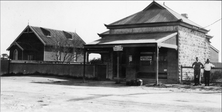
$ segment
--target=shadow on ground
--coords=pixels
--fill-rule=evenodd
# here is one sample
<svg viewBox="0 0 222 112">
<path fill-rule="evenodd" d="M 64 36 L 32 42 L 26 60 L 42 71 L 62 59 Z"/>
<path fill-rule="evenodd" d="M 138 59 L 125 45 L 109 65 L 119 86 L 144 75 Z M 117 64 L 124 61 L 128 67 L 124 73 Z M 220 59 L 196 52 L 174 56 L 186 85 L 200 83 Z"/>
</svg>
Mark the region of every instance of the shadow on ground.
<svg viewBox="0 0 222 112">
<path fill-rule="evenodd" d="M 117 87 L 115 88 L 120 87 L 128 87 L 124 85 L 126 84 L 115 84 L 115 82 L 113 81 L 100 81 L 86 80 L 84 83 L 83 80 L 71 79 L 69 79 L 65 81 L 52 81 L 54 80 L 44 81 L 32 82 L 32 83 L 47 84 L 63 85 L 72 86 L 82 86 L 97 87 Z"/>
<path fill-rule="evenodd" d="M 85 81 L 84 82 L 83 78 L 73 77 L 67 76 L 63 76 L 47 75 L 26 75 L 22 74 L 24 75 L 5 75 L 0 77 L 35 77 L 44 78 L 41 80 L 36 80 L 33 78 L 34 79 L 30 82 L 32 83 L 45 84 L 58 85 L 75 86 L 81 86 L 98 87 L 116 87 L 114 88 L 121 87 L 128 87 L 125 84 L 125 83 L 116 84 L 115 81 L 108 80 L 104 81 L 102 81 L 95 79 L 85 79 Z"/>
</svg>

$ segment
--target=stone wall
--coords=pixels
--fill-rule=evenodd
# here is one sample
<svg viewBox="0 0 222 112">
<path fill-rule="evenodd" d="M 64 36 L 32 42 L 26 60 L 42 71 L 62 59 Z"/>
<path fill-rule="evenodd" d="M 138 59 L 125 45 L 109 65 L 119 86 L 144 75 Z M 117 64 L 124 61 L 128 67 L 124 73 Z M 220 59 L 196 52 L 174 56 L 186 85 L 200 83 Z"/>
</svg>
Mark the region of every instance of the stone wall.
<svg viewBox="0 0 222 112">
<path fill-rule="evenodd" d="M 195 57 L 198 57 L 200 62 L 204 64 L 204 63 L 208 57 L 209 59 L 209 43 L 206 38 L 206 35 L 203 33 L 198 32 L 184 27 L 178 26 L 178 47 L 179 55 L 178 53 L 179 74 L 179 80 L 181 76 L 180 68 L 181 64 L 183 66 L 192 66 L 192 64 L 195 60 Z M 187 70 L 183 70 L 183 74 L 188 73 L 189 73 L 188 75 L 192 76 L 193 74 L 193 69 L 185 69 Z"/>
</svg>

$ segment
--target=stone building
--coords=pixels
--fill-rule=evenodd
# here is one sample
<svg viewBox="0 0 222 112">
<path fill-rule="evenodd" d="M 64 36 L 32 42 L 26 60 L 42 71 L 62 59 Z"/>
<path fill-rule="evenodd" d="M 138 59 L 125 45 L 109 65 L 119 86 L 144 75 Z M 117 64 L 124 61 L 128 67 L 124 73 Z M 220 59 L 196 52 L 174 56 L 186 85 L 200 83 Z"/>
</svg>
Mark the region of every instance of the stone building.
<svg viewBox="0 0 222 112">
<path fill-rule="evenodd" d="M 181 15 L 164 5 L 159 4 L 154 1 L 145 8 L 145 9 L 108 25 L 105 25 L 109 30 L 98 35 L 102 38 L 84 46 L 85 51 L 87 54 L 92 53 L 97 53 L 101 54 L 101 58 L 103 62 L 107 67 L 106 78 L 111 79 L 122 79 L 131 80 L 137 78 L 143 79 L 145 83 L 150 82 L 174 83 L 178 83 L 182 80 L 181 73 L 181 66 L 191 66 L 194 61 L 195 61 L 195 57 L 199 57 L 199 59 L 203 64 L 206 59 L 210 57 L 210 43 L 209 41 L 212 37 L 205 34 L 209 31 L 199 25 L 189 20 L 186 14 Z"/>
</svg>

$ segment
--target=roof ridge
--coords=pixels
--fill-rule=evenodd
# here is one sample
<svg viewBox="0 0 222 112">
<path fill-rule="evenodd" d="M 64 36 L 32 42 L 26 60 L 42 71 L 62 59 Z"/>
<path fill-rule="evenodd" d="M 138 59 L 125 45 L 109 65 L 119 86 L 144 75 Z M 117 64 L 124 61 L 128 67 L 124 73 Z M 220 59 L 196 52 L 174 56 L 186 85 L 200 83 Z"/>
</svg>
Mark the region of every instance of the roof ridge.
<svg viewBox="0 0 222 112">
<path fill-rule="evenodd" d="M 33 26 L 29 25 L 30 27 L 43 28 L 47 30 L 48 29 L 49 30 L 60 31 L 64 31 L 68 33 L 75 33 L 76 35 L 76 32 L 72 31 L 74 32 L 71 31 L 61 30 L 49 28 L 38 26 Z"/>
<path fill-rule="evenodd" d="M 180 14 L 170 8 L 164 4 L 162 5 L 163 4 L 158 4 L 164 7 L 166 9 L 167 9 L 168 12 L 168 9 L 178 14 Z M 178 18 L 173 14 L 169 11 L 175 18 L 179 19 L 181 18 Z"/>
<path fill-rule="evenodd" d="M 175 17 L 178 19 L 181 19 L 183 21 L 182 19 L 185 19 L 194 23 L 195 24 L 197 24 L 195 26 L 202 28 L 204 28 L 202 26 L 191 20 L 185 17 L 184 17 L 180 14 L 169 7 L 164 4 L 162 5 L 163 4 L 159 4 L 164 7 L 168 10 L 171 10 L 169 12 Z M 180 18 L 176 17 L 175 15 L 170 12 L 171 11 L 175 13 L 179 15 L 178 16 L 182 17 Z M 189 24 L 189 23 L 188 22 L 188 24 Z M 192 25 L 192 24 L 191 23 L 191 25 Z"/>
</svg>

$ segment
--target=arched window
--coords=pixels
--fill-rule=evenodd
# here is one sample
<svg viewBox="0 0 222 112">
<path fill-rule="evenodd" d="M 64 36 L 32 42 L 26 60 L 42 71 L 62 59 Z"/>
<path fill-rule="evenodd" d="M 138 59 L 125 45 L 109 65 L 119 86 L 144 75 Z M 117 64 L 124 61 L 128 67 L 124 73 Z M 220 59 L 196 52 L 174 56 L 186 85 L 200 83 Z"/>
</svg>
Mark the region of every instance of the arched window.
<svg viewBox="0 0 222 112">
<path fill-rule="evenodd" d="M 16 48 L 13 53 L 13 60 L 18 60 L 18 50 Z"/>
</svg>

